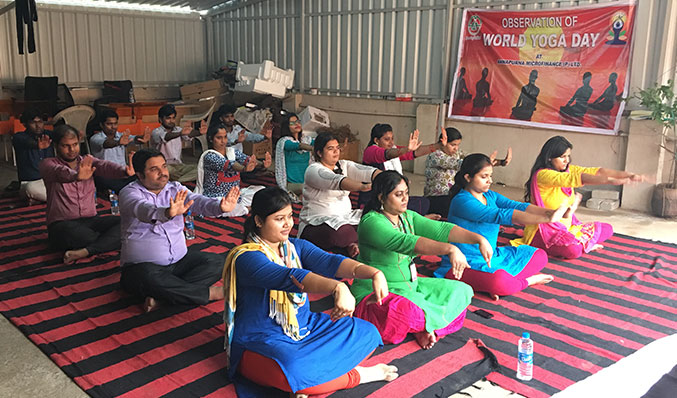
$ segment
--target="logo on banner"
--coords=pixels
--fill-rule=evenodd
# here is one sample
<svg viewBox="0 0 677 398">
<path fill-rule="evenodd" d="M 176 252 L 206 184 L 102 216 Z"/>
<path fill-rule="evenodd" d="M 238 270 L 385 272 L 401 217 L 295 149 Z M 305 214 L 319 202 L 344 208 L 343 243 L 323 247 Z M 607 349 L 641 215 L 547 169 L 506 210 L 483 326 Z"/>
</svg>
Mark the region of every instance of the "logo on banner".
<svg viewBox="0 0 677 398">
<path fill-rule="evenodd" d="M 623 11 L 617 11 L 611 18 L 611 28 L 608 33 L 606 44 L 615 45 L 624 45 L 627 43 L 626 36 L 626 30 L 627 14 Z"/>
<path fill-rule="evenodd" d="M 469 20 L 468 23 L 468 31 L 470 35 L 474 36 L 478 35 L 480 31 L 482 26 L 482 22 L 481 18 L 477 15 L 472 15 Z"/>
</svg>

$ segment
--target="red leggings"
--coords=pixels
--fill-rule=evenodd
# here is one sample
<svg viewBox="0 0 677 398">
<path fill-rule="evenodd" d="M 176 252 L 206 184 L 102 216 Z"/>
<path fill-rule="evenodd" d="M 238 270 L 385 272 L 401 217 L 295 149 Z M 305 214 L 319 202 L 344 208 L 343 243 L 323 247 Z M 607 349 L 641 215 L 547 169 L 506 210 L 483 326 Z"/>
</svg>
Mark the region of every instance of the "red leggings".
<svg viewBox="0 0 677 398">
<path fill-rule="evenodd" d="M 515 276 L 513 276 L 501 268 L 493 273 L 470 269 L 464 270 L 461 281 L 469 285 L 477 292 L 486 292 L 492 295 L 507 296 L 525 289 L 528 285 L 527 278 L 541 271 L 548 262 L 548 257 L 545 251 L 541 249 L 537 249 L 527 264 L 521 272 Z M 453 279 L 453 268 L 446 274 L 446 278 Z"/>
<path fill-rule="evenodd" d="M 288 392 L 292 392 L 285 375 L 276 361 L 272 359 L 251 351 L 247 350 L 243 353 L 238 369 L 240 374 L 255 383 L 263 386 L 276 388 Z M 360 376 L 357 370 L 354 368 L 347 373 L 335 379 L 316 386 L 311 387 L 295 392 L 296 393 L 312 395 L 330 393 L 339 390 L 352 388 L 360 384 Z M 369 358 L 370 354 L 364 359 Z"/>
<path fill-rule="evenodd" d="M 578 244 L 563 246 L 553 245 L 547 248 L 543 241 L 540 233 L 538 230 L 531 243 L 531 246 L 537 247 L 546 250 L 547 254 L 553 257 L 557 257 L 567 259 L 573 259 L 581 257 L 584 252 L 583 246 L 582 244 Z M 599 236 L 594 244 L 599 244 L 610 238 L 613 234 L 613 228 L 609 223 L 595 222 L 595 226 L 600 228 Z"/>
</svg>

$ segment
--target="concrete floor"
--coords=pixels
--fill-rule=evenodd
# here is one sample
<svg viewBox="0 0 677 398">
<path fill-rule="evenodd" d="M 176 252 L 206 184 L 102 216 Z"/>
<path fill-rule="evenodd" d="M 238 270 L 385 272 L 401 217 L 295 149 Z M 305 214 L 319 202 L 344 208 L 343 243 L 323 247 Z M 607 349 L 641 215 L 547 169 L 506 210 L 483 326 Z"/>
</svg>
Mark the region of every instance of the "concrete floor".
<svg viewBox="0 0 677 398">
<path fill-rule="evenodd" d="M 79 398 L 88 396 L 47 357 L 4 317 L 0 317 L 0 362 L 0 397 L 29 398 L 40 396 L 54 396 Z M 582 221 L 597 220 L 612 223 L 616 232 L 640 237 L 668 242 L 677 243 L 677 223 L 673 220 L 665 220 L 638 213 L 621 210 L 610 212 L 594 211 L 582 208 L 577 213 Z M 452 397 L 500 398 L 520 396 L 485 381 L 481 381 Z M 0 189 L 4 189 L 16 176 L 16 170 L 9 164 L 0 162 Z M 421 195 L 423 190 L 424 176 L 410 175 L 411 183 L 411 195 Z M 498 186 L 496 183 L 495 190 L 513 199 L 519 199 L 522 195 L 521 189 Z"/>
</svg>

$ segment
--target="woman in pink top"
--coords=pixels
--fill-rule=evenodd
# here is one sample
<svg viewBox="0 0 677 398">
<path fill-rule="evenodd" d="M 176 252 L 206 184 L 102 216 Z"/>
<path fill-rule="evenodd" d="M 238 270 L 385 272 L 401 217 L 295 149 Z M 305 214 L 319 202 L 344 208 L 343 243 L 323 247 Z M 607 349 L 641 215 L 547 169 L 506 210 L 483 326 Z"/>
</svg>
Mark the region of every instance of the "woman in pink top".
<svg viewBox="0 0 677 398">
<path fill-rule="evenodd" d="M 374 125 L 371 131 L 371 138 L 368 146 L 363 153 L 363 164 L 368 165 L 383 170 L 394 170 L 401 174 L 403 173 L 401 160 L 412 160 L 418 157 L 423 156 L 438 150 L 447 151 L 447 141 L 446 132 L 442 131 L 442 135 L 439 142 L 427 145 L 423 145 L 419 140 L 419 131 L 415 130 L 409 137 L 408 147 L 398 146 L 394 145 L 394 137 L 392 125 L 379 123 Z M 427 214 L 430 204 L 429 200 L 424 197 L 409 196 L 409 209 L 423 215 Z M 361 207 L 368 202 L 372 192 L 361 192 L 358 203 Z M 429 218 L 440 219 L 439 215 L 430 215 Z"/>
</svg>

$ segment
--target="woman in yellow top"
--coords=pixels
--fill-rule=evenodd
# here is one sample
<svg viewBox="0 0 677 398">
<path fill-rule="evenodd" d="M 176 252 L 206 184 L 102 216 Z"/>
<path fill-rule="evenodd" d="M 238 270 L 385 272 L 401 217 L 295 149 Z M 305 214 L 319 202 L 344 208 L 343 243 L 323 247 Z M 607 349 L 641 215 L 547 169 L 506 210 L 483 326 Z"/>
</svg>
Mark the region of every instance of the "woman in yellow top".
<svg viewBox="0 0 677 398">
<path fill-rule="evenodd" d="M 556 209 L 565 203 L 570 207 L 559 222 L 530 225 L 526 225 L 522 238 L 511 241 L 512 245 L 528 244 L 545 250 L 551 256 L 566 258 L 578 258 L 584 253 L 603 248 L 600 244 L 614 234 L 611 224 L 599 222 L 581 223 L 574 215 L 582 195 L 574 193 L 574 188 L 586 185 L 621 185 L 630 182 L 639 182 L 644 180 L 643 176 L 632 173 L 597 167 L 583 167 L 570 164 L 572 145 L 567 139 L 561 136 L 556 136 L 549 139 L 543 146 L 531 170 L 531 175 L 525 186 L 525 201 L 550 209 Z"/>
</svg>

